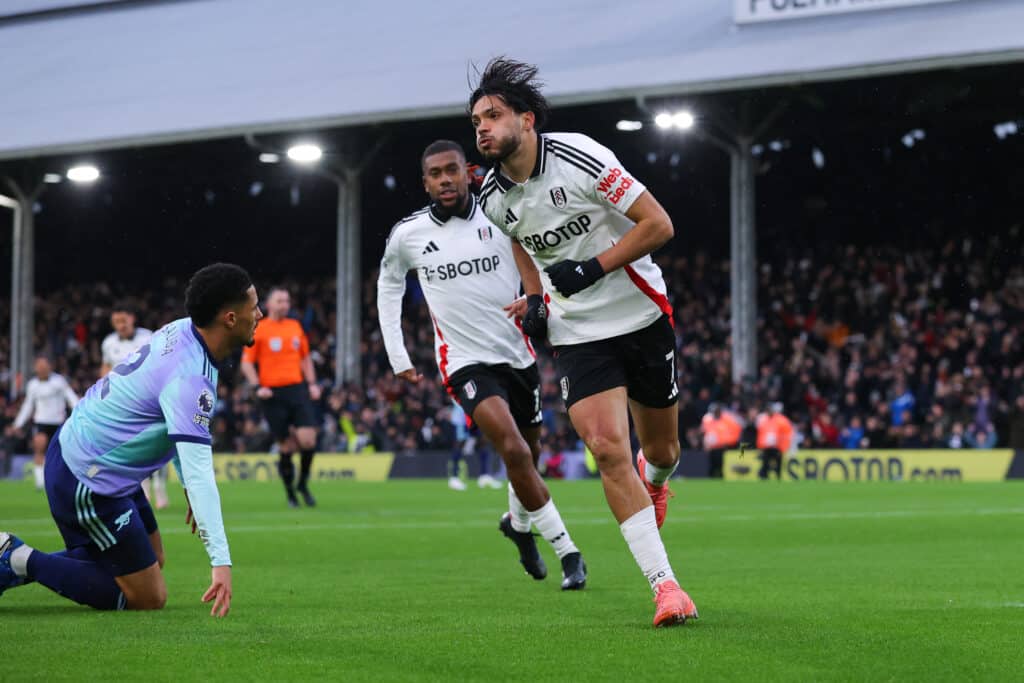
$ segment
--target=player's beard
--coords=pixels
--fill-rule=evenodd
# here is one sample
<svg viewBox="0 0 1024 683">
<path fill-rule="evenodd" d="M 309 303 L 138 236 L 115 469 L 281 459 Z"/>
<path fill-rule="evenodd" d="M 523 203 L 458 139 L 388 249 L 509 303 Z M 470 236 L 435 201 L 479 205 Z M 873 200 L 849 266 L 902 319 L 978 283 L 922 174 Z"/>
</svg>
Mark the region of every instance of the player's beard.
<svg viewBox="0 0 1024 683">
<path fill-rule="evenodd" d="M 454 203 L 450 206 L 445 205 L 438 199 L 432 200 L 439 212 L 449 217 L 458 213 L 466 207 L 468 200 L 468 188 L 465 193 L 461 193 L 456 189 L 456 197 Z"/>
<path fill-rule="evenodd" d="M 517 151 L 521 143 L 521 134 L 512 133 L 501 139 L 493 138 L 493 143 L 489 152 L 480 152 L 488 161 L 492 162 L 501 163 Z"/>
</svg>

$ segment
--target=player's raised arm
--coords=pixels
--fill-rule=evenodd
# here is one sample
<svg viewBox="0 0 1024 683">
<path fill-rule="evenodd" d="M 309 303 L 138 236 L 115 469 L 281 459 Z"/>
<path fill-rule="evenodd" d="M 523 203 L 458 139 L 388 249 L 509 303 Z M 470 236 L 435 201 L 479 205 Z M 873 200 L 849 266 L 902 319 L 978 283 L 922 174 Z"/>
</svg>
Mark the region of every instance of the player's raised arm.
<svg viewBox="0 0 1024 683">
<path fill-rule="evenodd" d="M 405 346 L 401 322 L 402 304 L 406 286 L 406 275 L 409 269 L 402 254 L 399 231 L 396 226 L 386 244 L 384 255 L 381 262 L 377 285 L 377 303 L 383 342 L 394 374 L 415 382 L 420 378 L 412 363 Z"/>
</svg>

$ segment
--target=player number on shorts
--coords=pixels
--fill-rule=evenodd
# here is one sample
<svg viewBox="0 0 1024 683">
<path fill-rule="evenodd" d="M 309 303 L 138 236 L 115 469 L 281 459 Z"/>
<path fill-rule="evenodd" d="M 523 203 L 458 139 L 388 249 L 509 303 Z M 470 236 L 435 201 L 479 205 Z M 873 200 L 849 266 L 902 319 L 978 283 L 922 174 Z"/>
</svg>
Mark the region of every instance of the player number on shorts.
<svg viewBox="0 0 1024 683">
<path fill-rule="evenodd" d="M 114 367 L 110 373 L 122 376 L 127 376 L 137 370 L 143 363 L 150 353 L 151 348 L 149 343 L 141 347 L 124 362 Z M 103 378 L 102 382 L 100 395 L 101 399 L 106 397 L 110 391 L 110 377 L 108 373 L 108 376 Z"/>
</svg>

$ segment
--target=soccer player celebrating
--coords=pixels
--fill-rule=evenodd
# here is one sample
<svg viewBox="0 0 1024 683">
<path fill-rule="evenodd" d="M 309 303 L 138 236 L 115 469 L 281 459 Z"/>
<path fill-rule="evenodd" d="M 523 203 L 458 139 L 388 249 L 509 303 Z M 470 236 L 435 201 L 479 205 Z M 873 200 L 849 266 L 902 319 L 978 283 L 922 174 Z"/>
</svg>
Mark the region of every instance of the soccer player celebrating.
<svg viewBox="0 0 1024 683">
<path fill-rule="evenodd" d="M 135 314 L 127 304 L 119 303 L 113 307 L 110 318 L 111 326 L 115 330 L 105 337 L 101 345 L 102 359 L 100 378 L 105 377 L 113 367 L 121 363 L 133 353 L 150 341 L 152 330 L 135 326 Z M 166 491 L 166 466 L 153 472 L 152 476 L 141 484 L 147 499 L 155 499 L 157 509 L 162 509 L 168 506 L 168 499 Z"/>
<path fill-rule="evenodd" d="M 572 423 L 598 462 L 607 501 L 636 560 L 655 593 L 655 626 L 673 625 L 698 616 L 694 603 L 676 581 L 659 532 L 666 510 L 669 478 L 677 466 L 679 455 L 674 328 L 664 280 L 649 254 L 673 237 L 672 221 L 650 192 L 625 170 L 612 152 L 584 135 L 565 133 L 540 134 L 549 112 L 534 66 L 499 57 L 488 64 L 470 98 L 469 109 L 479 151 L 494 164 L 481 187 L 480 204 L 487 216 L 513 239 L 513 250 L 522 275 L 528 301 L 515 311 L 523 316 L 523 329 L 532 336 L 547 334 L 556 352 L 562 394 Z M 629 413 L 633 418 L 642 449 L 636 461 L 640 477 L 632 466 L 629 435 Z M 542 268 L 540 282 L 531 274 Z"/>
<path fill-rule="evenodd" d="M 257 396 L 261 399 L 264 414 L 279 445 L 278 471 L 284 484 L 289 506 L 298 508 L 297 491 L 307 506 L 312 507 L 317 503 L 307 487 L 315 452 L 317 436 L 315 411 L 312 402 L 320 399 L 321 389 L 317 383 L 306 335 L 298 321 L 288 317 L 291 305 L 289 292 L 282 286 L 270 290 L 266 304 L 268 317 L 258 328 L 254 345 L 244 351 L 240 368 L 250 384 L 258 387 Z M 292 456 L 297 444 L 300 451 L 300 472 L 297 486 Z"/>
<path fill-rule="evenodd" d="M 27 382 L 25 399 L 13 423 L 13 429 L 20 432 L 31 416 L 33 423 L 31 445 L 33 452 L 35 486 L 37 490 L 44 490 L 44 473 L 45 455 L 49 441 L 67 417 L 67 407 L 74 408 L 79 399 L 63 376 L 53 371 L 48 358 L 40 356 L 35 359 L 35 377 Z"/>
<path fill-rule="evenodd" d="M 501 309 L 519 294 L 520 276 L 513 262 L 511 244 L 479 210 L 474 196 L 469 192 L 466 159 L 460 144 L 440 139 L 427 147 L 421 157 L 424 185 L 432 204 L 395 224 L 386 245 L 378 281 L 378 307 L 382 334 L 393 371 L 403 379 L 416 384 L 423 379 L 412 363 L 405 348 L 401 323 L 402 302 L 408 270 L 416 270 L 434 323 L 437 362 L 445 386 L 499 452 L 506 465 L 509 481 L 509 511 L 500 519 L 499 530 L 517 545 L 523 567 L 535 579 L 545 579 L 547 571 L 530 531 L 532 523 L 552 546 L 562 565 L 564 591 L 584 588 L 587 568 L 535 466 L 540 452 L 540 408 L 539 375 L 531 350 L 520 331 Z M 532 287 L 539 288 L 536 273 Z"/>
<path fill-rule="evenodd" d="M 219 364 L 244 345 L 251 345 L 258 320 L 262 317 L 250 276 L 237 265 L 215 264 L 199 270 L 190 281 L 185 295 L 187 316 L 160 328 L 151 340 L 91 388 L 50 443 L 47 455 L 46 489 L 51 511 L 67 549 L 52 555 L 30 547 L 14 535 L 0 531 L 0 592 L 34 580 L 68 599 L 99 609 L 162 609 L 168 593 L 162 572 L 164 552 L 153 511 L 141 490 L 140 481 L 172 459 L 184 485 L 189 506 L 187 520 L 200 535 L 211 561 L 213 580 L 201 599 L 214 602 L 210 615 L 226 616 L 232 596 L 231 562 L 214 475 L 209 424 L 214 411 Z"/>
</svg>

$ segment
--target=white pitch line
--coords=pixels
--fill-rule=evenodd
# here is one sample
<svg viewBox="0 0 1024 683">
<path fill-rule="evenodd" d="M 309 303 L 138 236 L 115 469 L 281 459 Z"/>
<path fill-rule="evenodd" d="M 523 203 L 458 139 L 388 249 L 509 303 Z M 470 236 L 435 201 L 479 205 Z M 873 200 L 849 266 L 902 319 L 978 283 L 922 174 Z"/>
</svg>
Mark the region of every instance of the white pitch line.
<svg viewBox="0 0 1024 683">
<path fill-rule="evenodd" d="M 710 517 L 700 516 L 668 516 L 666 523 L 678 524 L 727 521 L 791 520 L 796 521 L 822 519 L 830 520 L 876 518 L 887 518 L 976 515 L 980 516 L 1005 514 L 1010 515 L 1024 514 L 1024 508 L 1008 508 L 953 511 L 945 510 L 929 512 L 907 511 L 890 511 L 835 513 L 823 513 L 728 515 Z M 227 533 L 263 533 L 293 527 L 297 530 L 358 530 L 488 528 L 496 525 L 493 520 L 474 520 L 456 521 L 380 523 L 368 522 L 340 522 L 336 524 L 304 524 L 297 520 L 287 525 L 254 525 L 228 526 Z M 601 517 L 587 518 L 575 518 L 567 520 L 568 526 L 597 526 L 614 524 L 614 519 L 609 514 Z M 188 529 L 175 527 L 169 533 L 190 533 Z"/>
<path fill-rule="evenodd" d="M 907 510 L 736 514 L 728 515 L 704 515 L 670 514 L 665 522 L 673 525 L 703 523 L 759 521 L 827 521 L 853 519 L 879 519 L 896 518 L 1024 515 L 1024 507 L 1006 508 Z M 279 524 L 233 525 L 229 520 L 226 525 L 228 533 L 260 533 L 290 529 L 306 531 L 341 530 L 359 530 L 481 528 L 497 526 L 494 519 L 418 521 L 414 522 L 390 522 L 382 520 L 360 522 L 308 523 L 309 518 L 288 518 L 283 512 L 277 517 Z M 0 520 L 1 528 L 15 532 L 26 527 L 45 528 L 53 525 L 52 519 L 37 518 L 16 520 Z M 599 517 L 566 518 L 568 526 L 584 525 L 590 526 L 615 524 L 610 512 Z M 161 534 L 185 534 L 191 531 L 183 525 L 179 526 L 171 522 L 161 526 Z"/>
</svg>

